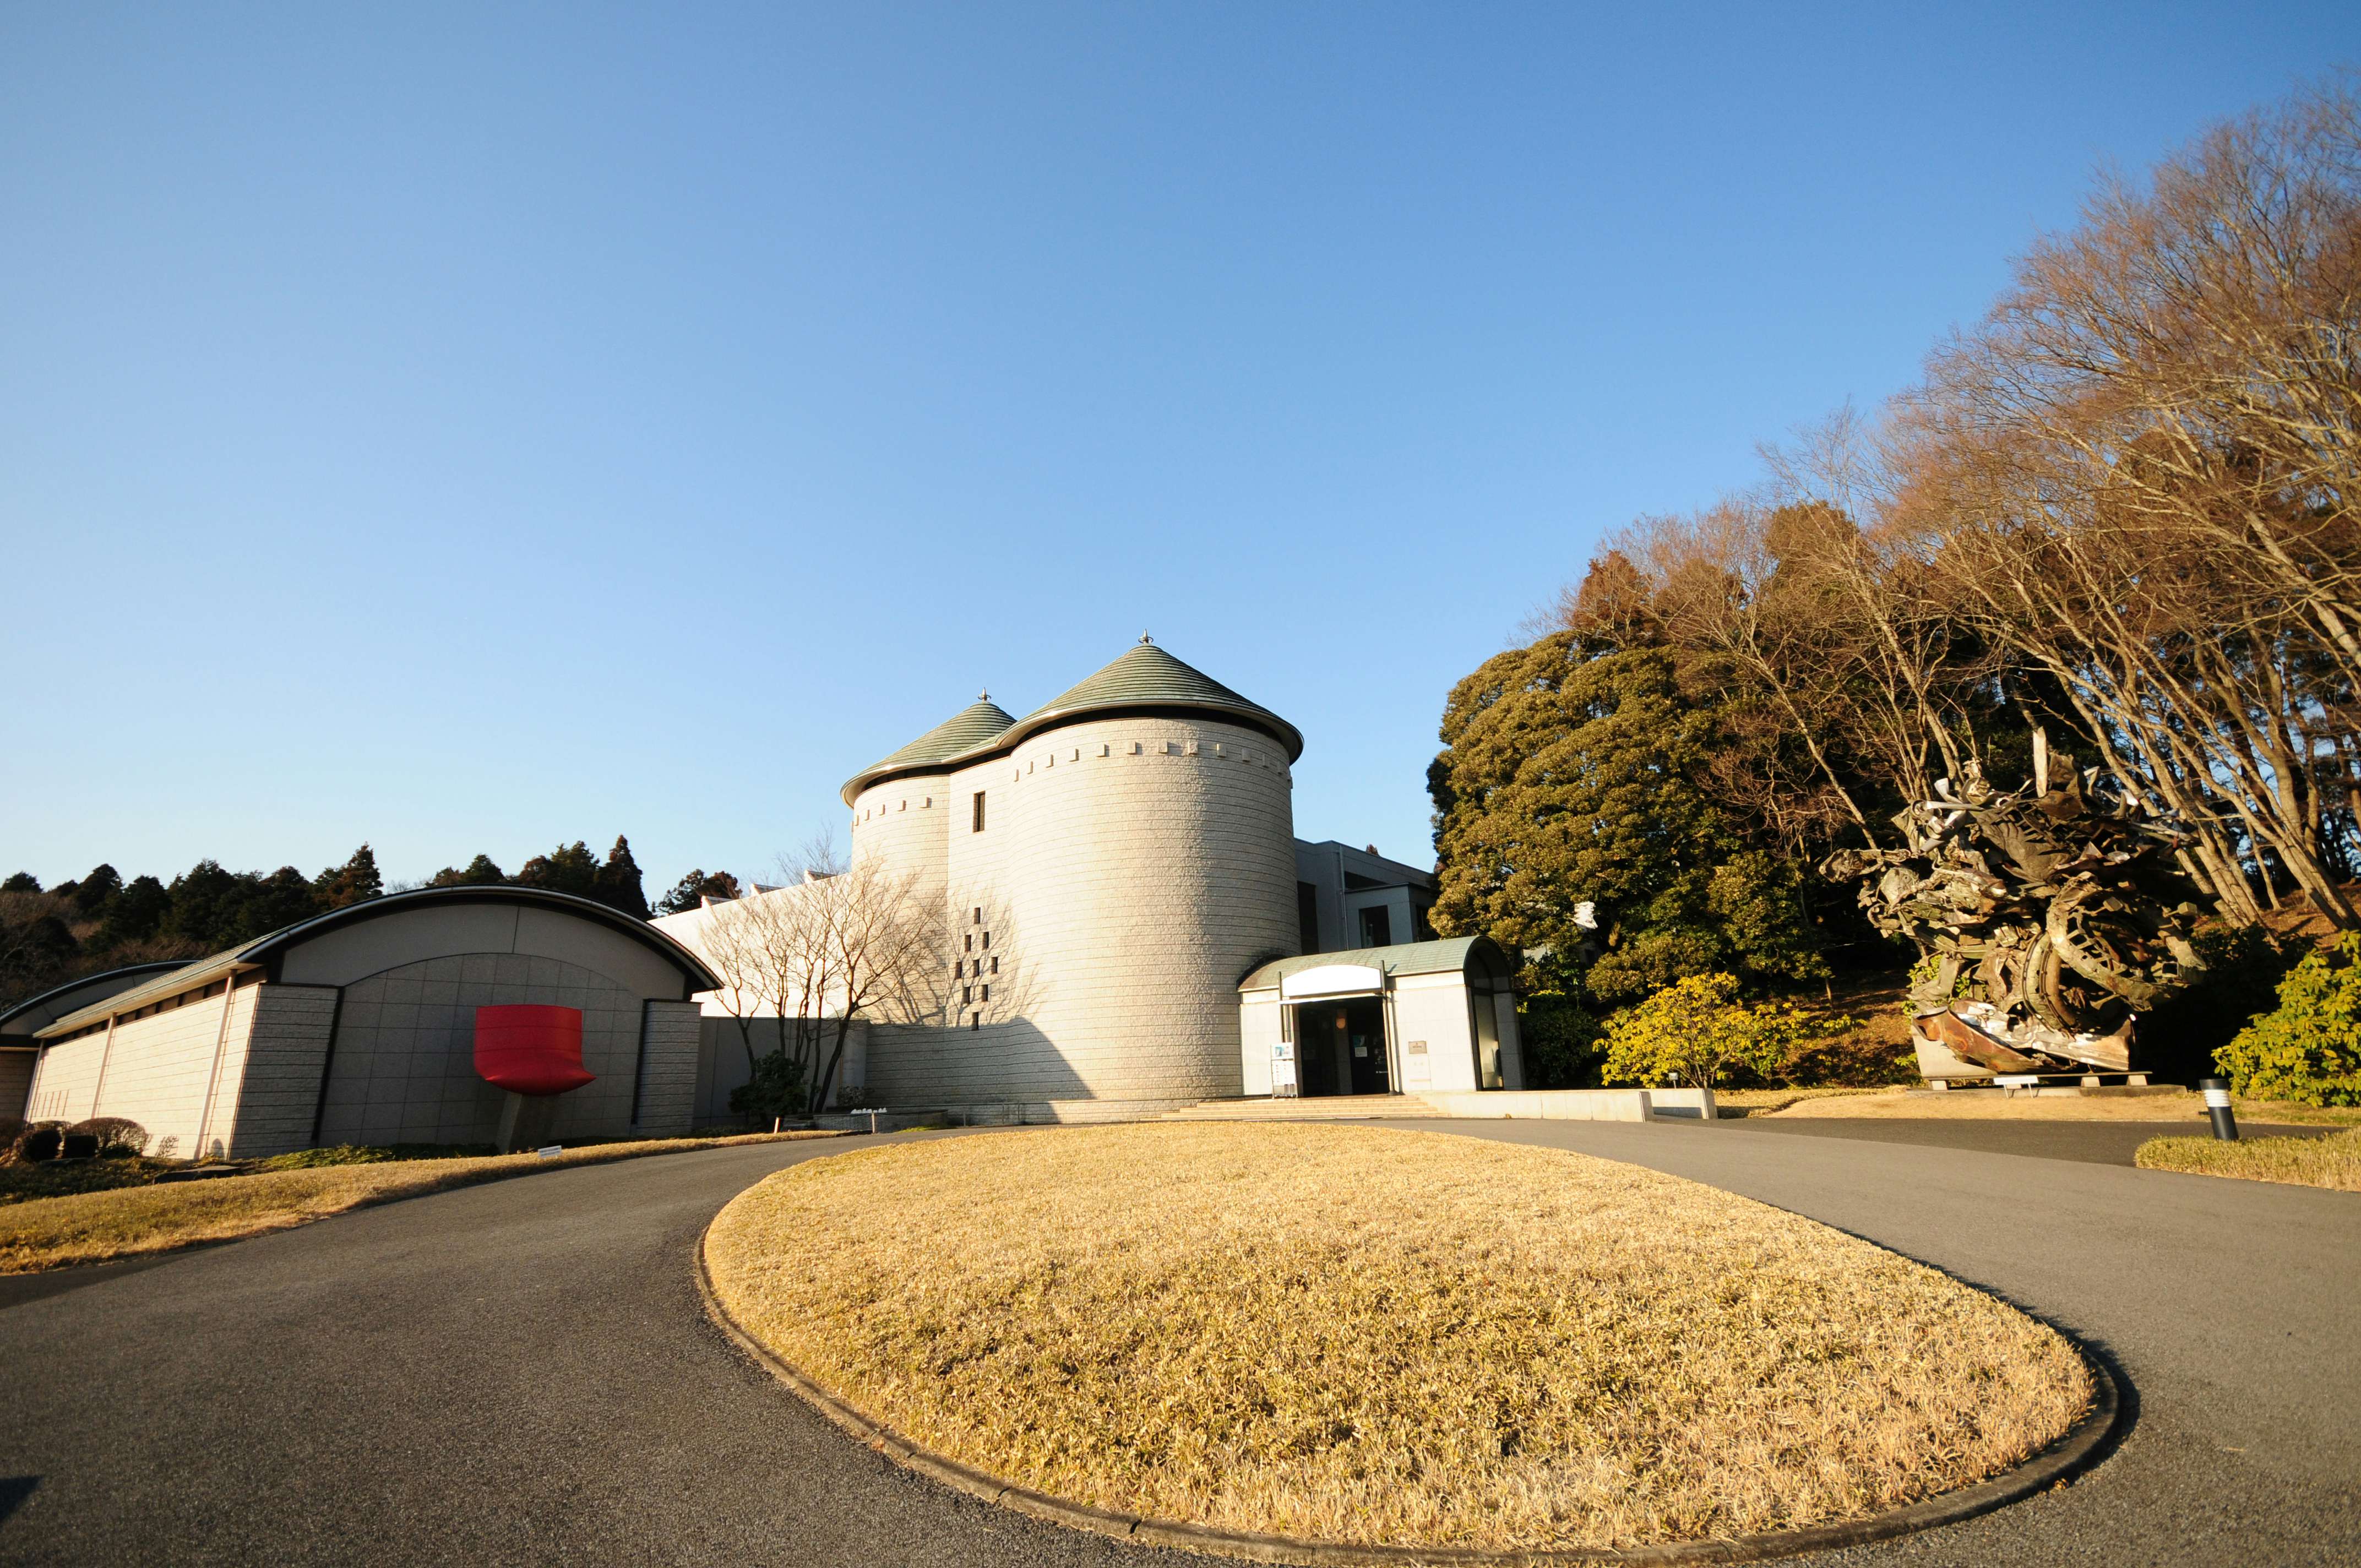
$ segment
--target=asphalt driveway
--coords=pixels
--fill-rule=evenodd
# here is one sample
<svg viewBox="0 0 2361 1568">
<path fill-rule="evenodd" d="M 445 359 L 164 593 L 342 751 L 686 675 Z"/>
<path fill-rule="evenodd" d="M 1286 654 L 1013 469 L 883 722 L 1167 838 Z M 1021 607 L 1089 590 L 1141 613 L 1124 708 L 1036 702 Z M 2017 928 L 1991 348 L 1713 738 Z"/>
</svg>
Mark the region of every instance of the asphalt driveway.
<svg viewBox="0 0 2361 1568">
<path fill-rule="evenodd" d="M 1065 1564 L 1192 1561 L 1026 1520 L 916 1479 L 841 1436 L 742 1358 L 704 1321 L 689 1276 L 694 1239 L 726 1199 L 768 1171 L 873 1139 L 747 1146 L 567 1170 L 424 1198 L 110 1275 L 0 1307 L 0 1560 L 7 1563 Z M 1868 1236 L 1993 1289 L 2085 1337 L 2122 1369 L 2137 1401 L 2137 1425 L 2117 1453 L 2074 1486 L 1939 1532 L 1817 1561 L 1943 1564 L 2350 1563 L 2361 1558 L 2361 1198 L 1984 1151 L 1715 1127 L 1461 1122 L 1436 1130 L 1583 1149 L 1705 1179 Z"/>
</svg>

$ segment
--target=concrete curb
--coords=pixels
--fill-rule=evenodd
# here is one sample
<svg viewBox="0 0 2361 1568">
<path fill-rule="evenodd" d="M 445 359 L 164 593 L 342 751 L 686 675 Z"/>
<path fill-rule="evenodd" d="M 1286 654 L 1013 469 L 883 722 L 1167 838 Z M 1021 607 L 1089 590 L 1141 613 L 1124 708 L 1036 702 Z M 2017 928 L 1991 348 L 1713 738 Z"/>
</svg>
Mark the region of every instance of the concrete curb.
<svg viewBox="0 0 2361 1568">
<path fill-rule="evenodd" d="M 1982 1482 L 1878 1516 L 1789 1531 L 1635 1548 L 1513 1550 L 1358 1545 L 1232 1531 L 1116 1513 L 1076 1504 L 1017 1486 L 918 1446 L 840 1399 L 761 1344 L 732 1318 L 713 1287 L 706 1255 L 710 1223 L 696 1246 L 696 1282 L 708 1317 L 741 1351 L 818 1410 L 865 1445 L 921 1475 L 989 1503 L 1051 1522 L 1142 1544 L 1278 1563 L 1399 1568 L 1412 1564 L 1642 1564 L 1757 1562 L 1879 1541 L 1973 1519 L 2073 1478 L 2104 1454 L 2128 1411 L 2109 1367 L 2078 1341 L 2059 1332 L 2081 1356 L 2094 1384 L 2092 1406 L 2067 1432 L 2027 1461 Z"/>
</svg>

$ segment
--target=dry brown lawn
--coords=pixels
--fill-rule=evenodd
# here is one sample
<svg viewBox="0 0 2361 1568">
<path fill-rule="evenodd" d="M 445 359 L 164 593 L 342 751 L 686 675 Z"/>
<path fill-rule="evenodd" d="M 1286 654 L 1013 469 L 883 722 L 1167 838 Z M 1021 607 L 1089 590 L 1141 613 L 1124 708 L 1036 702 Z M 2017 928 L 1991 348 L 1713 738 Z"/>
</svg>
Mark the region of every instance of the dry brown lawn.
<svg viewBox="0 0 2361 1568">
<path fill-rule="evenodd" d="M 707 1238 L 716 1293 L 746 1331 L 848 1403 L 916 1443 L 1027 1487 L 1109 1510 L 1220 1528 L 1350 1542 L 1529 1549 L 1654 1542 L 1765 1531 L 1874 1514 L 1992 1475 L 2048 1444 L 2087 1409 L 2092 1388 L 2079 1355 L 2051 1330 L 1938 1272 L 1800 1217 L 1629 1164 L 1449 1135 L 1342 1125 L 1211 1124 L 1016 1131 L 870 1150 L 806 1163 L 760 1183 L 724 1210 Z"/>
<path fill-rule="evenodd" d="M 1911 1093 L 1900 1089 L 1805 1096 L 1784 1105 L 1749 1109 L 1750 1117 L 1773 1115 L 1783 1118 L 1869 1118 L 2138 1122 L 2186 1121 L 2200 1128 L 2207 1122 L 2201 1095 L 2186 1090 L 2168 1094 L 2088 1097 L 2076 1095 L 2007 1096 L 1989 1090 L 1956 1091 L 1946 1093 Z M 2234 1105 L 2242 1122 L 2340 1124 L 2361 1121 L 2361 1111 L 2240 1099 Z M 1749 1091 L 1773 1097 L 1797 1093 L 1794 1091 Z M 1746 1103 L 1736 1096 L 1717 1096 Z"/>
<path fill-rule="evenodd" d="M 2316 1137 L 2265 1137 L 2226 1142 L 2205 1136 L 2156 1138 L 2143 1143 L 2135 1155 L 2138 1167 L 2361 1192 L 2361 1127 Z"/>
<path fill-rule="evenodd" d="M 394 1161 L 216 1178 L 27 1201 L 0 1209 L 0 1274 L 24 1273 L 168 1251 L 284 1229 L 370 1205 L 450 1189 L 570 1167 L 740 1144 L 838 1135 L 823 1131 L 711 1138 L 652 1140 L 588 1146 L 546 1158 L 531 1154 L 488 1157 Z"/>
</svg>

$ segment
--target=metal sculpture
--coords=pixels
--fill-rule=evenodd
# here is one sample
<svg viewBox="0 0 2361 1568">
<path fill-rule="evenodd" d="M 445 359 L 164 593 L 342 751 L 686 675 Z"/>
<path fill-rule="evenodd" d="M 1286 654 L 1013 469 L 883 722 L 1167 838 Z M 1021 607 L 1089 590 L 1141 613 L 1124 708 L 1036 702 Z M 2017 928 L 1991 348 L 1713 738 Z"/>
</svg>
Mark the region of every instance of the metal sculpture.
<svg viewBox="0 0 2361 1568">
<path fill-rule="evenodd" d="M 1860 883 L 1859 899 L 1874 926 L 1919 948 L 1909 998 L 1921 1076 L 1933 1080 L 2045 1073 L 2135 1070 L 2136 1017 L 2192 981 L 2203 966 L 2190 938 L 2202 915 L 2180 858 L 2184 834 L 2095 769 L 2084 775 L 2065 765 L 2053 785 L 2048 753 L 2037 736 L 2035 782 L 2013 792 L 1993 789 L 1971 762 L 1956 792 L 1950 780 L 1937 781 L 1937 800 L 1913 804 L 1894 818 L 1908 847 L 1899 850 L 1846 850 L 1822 861 L 1823 875 Z"/>
</svg>

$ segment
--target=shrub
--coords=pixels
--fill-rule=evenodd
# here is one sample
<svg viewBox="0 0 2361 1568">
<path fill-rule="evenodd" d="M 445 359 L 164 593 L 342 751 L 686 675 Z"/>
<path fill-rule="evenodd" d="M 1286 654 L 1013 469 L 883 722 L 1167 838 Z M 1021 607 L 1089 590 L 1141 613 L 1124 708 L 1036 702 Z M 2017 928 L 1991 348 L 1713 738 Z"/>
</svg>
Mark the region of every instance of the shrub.
<svg viewBox="0 0 2361 1568">
<path fill-rule="evenodd" d="M 1804 1020 L 1793 1008 L 1740 1003 L 1738 979 L 1725 972 L 1685 978 L 1609 1019 L 1606 1028 L 1606 1082 L 1658 1085 L 1674 1079 L 1708 1087 L 1717 1086 L 1727 1075 L 1768 1076 L 1777 1071 L 1809 1034 Z"/>
<path fill-rule="evenodd" d="M 27 1164 L 57 1159 L 62 1145 L 62 1123 L 44 1122 L 33 1124 L 18 1139 L 16 1147 L 16 1159 Z"/>
<path fill-rule="evenodd" d="M 133 1157 L 144 1154 L 150 1137 L 145 1128 L 136 1122 L 124 1117 L 92 1117 L 64 1129 L 71 1134 L 89 1135 L 95 1138 L 99 1157 Z"/>
<path fill-rule="evenodd" d="M 2278 1009 L 2257 1017 L 2216 1053 L 2216 1063 L 2240 1096 L 2287 1100 L 2317 1106 L 2361 1104 L 2361 933 L 2341 934 L 2329 950 L 2312 952 L 2291 969 L 2278 986 Z"/>
<path fill-rule="evenodd" d="M 2216 1055 L 2256 1016 L 2276 1008 L 2278 986 L 2312 946 L 2302 938 L 2279 939 L 2265 927 L 2209 923 L 2191 938 L 2204 968 L 2193 983 L 2138 1019 L 2138 1060 L 2158 1080 L 2191 1084 L 2213 1071 Z"/>
<path fill-rule="evenodd" d="M 1564 995 L 1544 993 L 1529 997 L 1520 1012 L 1520 1035 L 1528 1085 L 1543 1089 L 1592 1087 L 1598 1083 L 1601 1056 L 1599 1019 L 1579 1003 Z"/>
<path fill-rule="evenodd" d="M 782 1050 L 775 1050 L 756 1058 L 750 1081 L 731 1091 L 729 1105 L 733 1112 L 770 1120 L 801 1114 L 805 1109 L 804 1063 L 790 1058 Z"/>
</svg>

